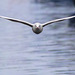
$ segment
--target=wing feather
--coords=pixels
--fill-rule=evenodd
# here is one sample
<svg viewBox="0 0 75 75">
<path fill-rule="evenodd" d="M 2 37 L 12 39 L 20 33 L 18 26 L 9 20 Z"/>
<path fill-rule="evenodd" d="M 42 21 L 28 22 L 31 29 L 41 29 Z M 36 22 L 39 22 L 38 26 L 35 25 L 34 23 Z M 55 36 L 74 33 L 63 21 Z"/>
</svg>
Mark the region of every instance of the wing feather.
<svg viewBox="0 0 75 75">
<path fill-rule="evenodd" d="M 22 20 L 12 18 L 1 16 L 0 17 L 1 18 L 2 18 L 15 22 L 21 23 L 27 25 L 31 27 L 34 25 L 30 23 Z"/>
<path fill-rule="evenodd" d="M 42 23 L 43 27 L 52 23 L 53 23 L 66 20 L 70 19 L 75 17 L 75 16 L 71 16 L 69 17 L 63 18 L 50 21 L 47 22 L 43 24 Z"/>
</svg>

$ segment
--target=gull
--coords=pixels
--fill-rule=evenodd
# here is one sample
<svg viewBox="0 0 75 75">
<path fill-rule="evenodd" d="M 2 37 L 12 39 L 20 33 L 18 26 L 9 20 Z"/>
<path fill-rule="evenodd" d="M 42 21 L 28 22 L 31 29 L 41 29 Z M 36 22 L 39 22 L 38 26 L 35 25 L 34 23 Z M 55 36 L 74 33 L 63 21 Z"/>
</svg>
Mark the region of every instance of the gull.
<svg viewBox="0 0 75 75">
<path fill-rule="evenodd" d="M 13 22 L 23 23 L 21 24 L 27 25 L 31 27 L 32 27 L 33 32 L 37 34 L 41 33 L 43 31 L 43 27 L 44 27 L 53 23 L 66 20 L 70 19 L 75 17 L 75 16 L 72 16 L 63 18 L 52 20 L 42 24 L 40 23 L 35 23 L 33 24 L 26 21 L 21 20 L 8 17 L 2 16 L 0 16 L 0 18 L 3 18 Z"/>
</svg>

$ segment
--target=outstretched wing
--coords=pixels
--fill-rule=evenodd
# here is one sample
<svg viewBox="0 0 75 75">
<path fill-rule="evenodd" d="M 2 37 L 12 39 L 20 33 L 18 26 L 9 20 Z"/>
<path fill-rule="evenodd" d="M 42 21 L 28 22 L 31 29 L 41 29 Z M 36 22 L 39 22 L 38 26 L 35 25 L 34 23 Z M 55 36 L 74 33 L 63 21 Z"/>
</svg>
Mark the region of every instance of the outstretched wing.
<svg viewBox="0 0 75 75">
<path fill-rule="evenodd" d="M 31 27 L 34 25 L 28 22 L 17 19 L 7 17 L 1 16 L 0 17 L 1 18 L 2 18 L 15 22 L 21 23 L 27 25 Z"/>
<path fill-rule="evenodd" d="M 71 16 L 69 17 L 63 18 L 50 21 L 43 24 L 42 23 L 43 27 L 49 24 L 61 21 L 69 19 L 74 18 L 75 16 Z"/>
</svg>

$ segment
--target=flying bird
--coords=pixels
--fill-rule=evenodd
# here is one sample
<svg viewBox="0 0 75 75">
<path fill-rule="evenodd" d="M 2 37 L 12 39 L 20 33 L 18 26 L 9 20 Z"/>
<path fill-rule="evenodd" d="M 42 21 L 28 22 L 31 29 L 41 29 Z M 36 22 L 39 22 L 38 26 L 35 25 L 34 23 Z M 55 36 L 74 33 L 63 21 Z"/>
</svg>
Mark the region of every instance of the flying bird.
<svg viewBox="0 0 75 75">
<path fill-rule="evenodd" d="M 15 22 L 21 23 L 25 25 L 27 25 L 31 27 L 32 27 L 33 32 L 37 34 L 41 33 L 43 31 L 43 27 L 44 27 L 52 23 L 53 23 L 66 20 L 70 19 L 75 17 L 75 16 L 72 16 L 63 18 L 52 20 L 42 24 L 40 23 L 35 23 L 33 24 L 26 21 L 21 20 L 12 18 L 1 16 L 0 17 L 1 18 L 2 18 Z"/>
</svg>

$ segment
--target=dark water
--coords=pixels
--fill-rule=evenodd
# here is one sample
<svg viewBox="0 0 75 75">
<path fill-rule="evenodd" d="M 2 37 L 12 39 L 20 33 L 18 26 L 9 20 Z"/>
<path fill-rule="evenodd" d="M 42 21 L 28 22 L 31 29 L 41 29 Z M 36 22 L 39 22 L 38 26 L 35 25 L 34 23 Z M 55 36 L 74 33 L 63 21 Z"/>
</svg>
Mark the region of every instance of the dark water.
<svg viewBox="0 0 75 75">
<path fill-rule="evenodd" d="M 55 23 L 45 27 L 42 33 L 38 35 L 37 35 L 34 33 L 33 33 L 31 28 L 27 26 L 21 24 L 8 21 L 4 19 L 0 19 L 0 75 L 75 75 L 75 29 L 73 28 L 68 27 L 68 22 L 67 20 L 62 22 Z M 68 16 L 72 13 L 74 12 L 75 8 L 72 6 L 66 6 L 56 5 L 53 3 L 35 3 L 35 1 L 31 0 L 4 0 L 0 1 L 0 15 L 2 15 L 16 18 L 28 21 L 32 23 L 39 22 L 43 23 L 44 22 L 54 19 Z"/>
</svg>

